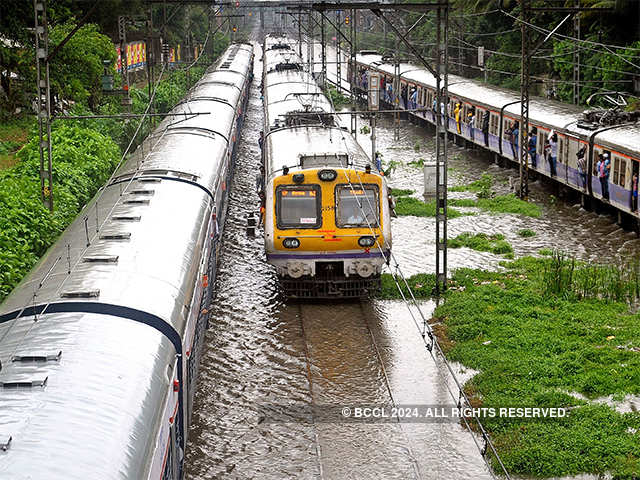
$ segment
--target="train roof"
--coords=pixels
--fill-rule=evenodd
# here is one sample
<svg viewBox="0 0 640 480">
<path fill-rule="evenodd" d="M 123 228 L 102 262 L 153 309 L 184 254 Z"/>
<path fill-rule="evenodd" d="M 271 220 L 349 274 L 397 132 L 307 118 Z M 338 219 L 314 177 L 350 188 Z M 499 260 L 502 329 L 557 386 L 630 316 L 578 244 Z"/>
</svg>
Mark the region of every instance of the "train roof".
<svg viewBox="0 0 640 480">
<path fill-rule="evenodd" d="M 471 99 L 476 103 L 492 109 L 499 112 L 506 104 L 512 104 L 505 108 L 505 113 L 513 117 L 520 117 L 520 95 L 515 92 L 456 75 L 448 75 L 449 97 L 459 97 Z M 583 111 L 578 107 L 532 96 L 530 100 L 530 119 L 537 123 L 557 127 L 564 126 L 576 121 L 576 117 Z M 435 88 L 435 78 L 427 69 L 408 63 L 401 63 L 400 68 L 401 76 L 405 79 Z M 383 62 L 382 55 L 361 54 L 356 57 L 359 62 L 375 66 L 390 75 L 394 75 L 394 65 Z"/>
<path fill-rule="evenodd" d="M 155 318 L 174 329 L 186 343 L 185 331 L 213 203 L 208 193 L 225 187 L 221 164 L 228 152 L 228 138 L 234 115 L 233 97 L 222 99 L 214 97 L 210 82 L 201 81 L 187 95 L 193 101 L 180 103 L 161 123 L 121 167 L 111 183 L 103 188 L 99 203 L 95 197 L 0 307 L 0 446 L 11 436 L 11 447 L 0 455 L 0 477 L 13 479 L 50 478 L 80 479 L 91 478 L 147 478 L 159 428 L 166 428 L 161 415 L 166 405 L 176 353 L 175 345 L 157 329 L 115 314 L 125 308 L 141 318 Z M 230 85 L 221 85 L 222 95 L 240 89 L 252 69 L 250 46 L 231 46 L 216 65 L 230 62 L 241 73 L 223 72 Z M 17 355 L 55 354 L 62 351 L 59 361 L 23 363 L 11 361 Z M 4 382 L 39 381 L 48 377 L 47 387 L 3 389 Z M 47 304 L 49 313 L 15 318 L 22 308 Z M 205 77 L 221 78 L 211 68 Z M 208 112 L 208 115 L 188 116 L 192 112 Z"/>
<path fill-rule="evenodd" d="M 370 162 L 366 154 L 348 131 L 338 127 L 306 126 L 298 126 L 273 130 L 267 135 L 265 143 L 268 162 L 267 166 L 269 177 L 279 175 L 285 165 L 292 173 L 313 166 L 313 168 L 331 167 L 336 168 L 346 168 L 351 166 L 361 169 Z"/>
</svg>

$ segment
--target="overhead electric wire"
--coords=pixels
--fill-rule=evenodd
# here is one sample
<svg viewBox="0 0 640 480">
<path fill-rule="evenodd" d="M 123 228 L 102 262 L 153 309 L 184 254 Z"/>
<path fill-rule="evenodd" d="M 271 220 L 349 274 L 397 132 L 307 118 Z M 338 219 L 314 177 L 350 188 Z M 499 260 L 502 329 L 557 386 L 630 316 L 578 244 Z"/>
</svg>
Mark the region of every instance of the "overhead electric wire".
<svg viewBox="0 0 640 480">
<path fill-rule="evenodd" d="M 418 302 L 392 251 L 390 249 L 387 256 L 382 248 L 386 241 L 381 234 L 382 246 L 378 240 L 375 244 L 388 265 L 393 260 L 395 271 L 392 276 L 415 325 L 419 332 L 433 360 L 437 363 L 437 359 L 434 353 L 434 348 L 441 358 L 458 388 L 457 406 L 461 406 L 462 399 L 472 409 L 472 405 L 440 346 L 435 335 Z M 480 447 L 467 418 L 463 415 L 463 420 L 468 429 L 472 433 L 472 437 L 492 477 L 497 479 L 486 455 L 486 449 L 490 448 L 507 480 L 511 478 L 495 448 L 488 433 L 478 418 L 474 418 L 485 443 L 485 448 Z M 376 238 L 377 236 L 363 208 L 361 203 L 358 199 L 357 203 L 362 212 L 370 232 Z M 358 179 L 359 185 L 363 192 L 366 190 L 359 171 L 352 169 Z M 422 320 L 423 328 L 421 328 L 411 308 L 411 304 L 416 308 Z M 350 154 L 344 131 L 340 129 L 340 134 L 348 154 Z M 408 300 L 398 281 L 399 275 L 411 299 Z M 347 181 L 353 194 L 357 199 L 354 187 L 349 176 L 347 176 Z M 373 206 L 369 197 L 365 195 L 370 211 L 374 212 Z M 456 397 L 447 382 L 447 389 L 455 402 Z M 342 79 L 336 77 L 336 82 L 341 83 Z M 349 170 L 348 166 L 342 165 L 344 169 Z M 425 339 L 428 335 L 430 342 Z M 332 107 L 333 103 L 329 97 Z"/>
</svg>

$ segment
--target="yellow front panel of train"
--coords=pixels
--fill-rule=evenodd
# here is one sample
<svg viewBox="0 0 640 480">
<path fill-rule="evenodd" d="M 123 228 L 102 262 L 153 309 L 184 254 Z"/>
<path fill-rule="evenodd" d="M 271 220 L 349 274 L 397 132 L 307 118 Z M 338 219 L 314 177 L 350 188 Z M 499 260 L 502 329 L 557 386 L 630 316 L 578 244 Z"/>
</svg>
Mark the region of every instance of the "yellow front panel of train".
<svg viewBox="0 0 640 480">
<path fill-rule="evenodd" d="M 274 244 L 276 249 L 291 252 L 318 251 L 367 250 L 382 245 L 383 199 L 382 178 L 378 175 L 355 170 L 335 169 L 310 169 L 292 173 L 275 178 L 273 184 L 274 192 Z"/>
</svg>

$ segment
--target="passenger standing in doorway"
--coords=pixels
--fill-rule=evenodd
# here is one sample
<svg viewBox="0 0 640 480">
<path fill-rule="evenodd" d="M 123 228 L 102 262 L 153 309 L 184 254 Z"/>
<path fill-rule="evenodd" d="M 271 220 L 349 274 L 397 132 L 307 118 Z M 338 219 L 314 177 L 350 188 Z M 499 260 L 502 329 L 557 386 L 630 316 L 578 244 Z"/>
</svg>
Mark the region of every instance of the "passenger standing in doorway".
<svg viewBox="0 0 640 480">
<path fill-rule="evenodd" d="M 410 108 L 415 109 L 417 108 L 417 89 L 415 88 L 412 89 L 411 98 L 411 104 Z"/>
<path fill-rule="evenodd" d="M 472 140 L 473 142 L 474 138 L 474 133 L 475 113 L 475 109 L 476 108 L 472 107 L 468 114 L 468 123 L 471 141 Z"/>
<path fill-rule="evenodd" d="M 533 127 L 530 133 L 528 141 L 528 151 L 532 167 L 537 169 L 537 155 L 536 151 L 537 145 L 537 128 Z"/>
<path fill-rule="evenodd" d="M 556 167 L 557 163 L 558 140 L 557 135 L 554 130 L 551 130 L 548 141 L 549 147 L 549 153 L 550 173 L 553 178 L 557 175 Z"/>
<path fill-rule="evenodd" d="M 596 167 L 597 168 L 598 176 L 601 184 L 601 188 L 603 199 L 609 200 L 609 192 L 608 183 L 610 164 L 607 152 L 604 154 L 600 153 L 599 156 L 599 160 Z"/>
<path fill-rule="evenodd" d="M 487 109 L 483 114 L 482 123 L 482 131 L 484 135 L 485 146 L 489 147 L 489 129 L 490 117 L 490 113 Z"/>
<path fill-rule="evenodd" d="M 456 124 L 457 132 L 459 134 L 461 134 L 461 119 L 462 111 L 461 113 L 462 108 L 460 103 L 456 103 L 454 110 L 454 116 Z"/>
<path fill-rule="evenodd" d="M 520 136 L 519 127 L 519 122 L 515 121 L 514 126 L 512 130 L 512 148 L 514 155 L 514 159 L 519 160 L 519 152 L 518 148 L 519 142 L 519 134 Z"/>
<path fill-rule="evenodd" d="M 587 175 L 586 158 L 585 160 L 586 150 L 586 146 L 582 146 L 576 154 L 577 160 L 578 173 L 581 180 L 582 188 L 586 189 Z"/>
</svg>

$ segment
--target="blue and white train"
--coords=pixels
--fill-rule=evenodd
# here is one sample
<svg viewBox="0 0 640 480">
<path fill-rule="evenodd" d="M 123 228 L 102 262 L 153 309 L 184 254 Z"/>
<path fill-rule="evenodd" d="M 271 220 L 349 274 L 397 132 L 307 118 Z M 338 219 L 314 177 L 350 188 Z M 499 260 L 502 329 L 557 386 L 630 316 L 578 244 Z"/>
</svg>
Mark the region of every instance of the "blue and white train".
<svg viewBox="0 0 640 480">
<path fill-rule="evenodd" d="M 552 129 L 558 136 L 557 172 L 555 180 L 581 193 L 583 199 L 593 198 L 607 202 L 620 212 L 631 216 L 637 226 L 640 221 L 637 203 L 633 195 L 634 175 L 638 178 L 640 166 L 640 122 L 634 121 L 610 125 L 601 125 L 583 121 L 583 110 L 578 107 L 555 101 L 532 97 L 530 104 L 530 128 L 537 128 L 537 166 L 530 165 L 530 169 L 540 175 L 550 177 L 550 164 L 544 160 L 544 146 Z M 449 79 L 448 130 L 466 140 L 509 160 L 514 160 L 514 153 L 510 139 L 509 126 L 520 119 L 520 96 L 515 92 L 495 87 L 470 79 L 450 75 Z M 416 117 L 431 124 L 435 120 L 432 108 L 436 94 L 436 80 L 426 69 L 410 64 L 400 64 L 400 92 L 407 92 L 406 97 L 415 89 L 417 93 L 414 106 L 409 97 L 400 102 L 401 108 L 409 107 L 430 110 L 412 113 Z M 385 61 L 382 56 L 374 52 L 362 51 L 356 57 L 358 86 L 363 88 L 363 72 L 379 72 L 382 85 L 392 85 L 394 78 L 394 65 Z M 609 189 L 610 197 L 608 201 L 604 198 L 596 167 L 600 153 L 609 153 L 610 162 Z M 462 104 L 462 118 L 466 119 L 470 110 L 475 110 L 475 119 L 472 125 L 462 122 L 461 133 L 457 134 L 456 122 L 452 113 L 457 102 Z M 586 145 L 586 186 L 579 175 L 576 152 Z M 483 114 L 489 111 L 489 125 L 486 145 L 482 124 Z M 390 103 L 394 100 L 384 90 L 380 97 Z"/>
<path fill-rule="evenodd" d="M 124 165 L 94 199 L 0 307 L 0 478 L 15 480 L 38 479 L 92 479 L 169 480 L 184 478 L 184 454 L 192 408 L 199 361 L 208 314 L 235 155 L 252 76 L 253 48 L 248 44 L 232 44 Z"/>
</svg>

